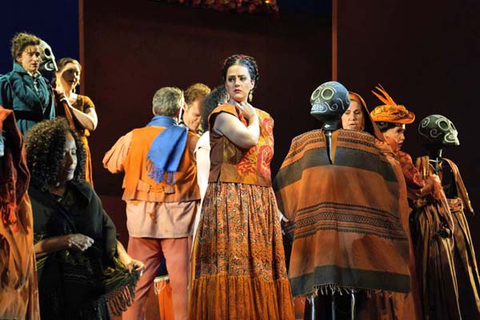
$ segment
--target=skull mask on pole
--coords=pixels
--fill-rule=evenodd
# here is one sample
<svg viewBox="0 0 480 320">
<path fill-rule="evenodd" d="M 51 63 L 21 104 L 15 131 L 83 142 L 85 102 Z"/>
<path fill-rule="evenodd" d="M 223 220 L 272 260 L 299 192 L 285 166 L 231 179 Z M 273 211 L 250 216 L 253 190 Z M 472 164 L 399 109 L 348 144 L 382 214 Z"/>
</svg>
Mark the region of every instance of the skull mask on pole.
<svg viewBox="0 0 480 320">
<path fill-rule="evenodd" d="M 316 119 L 324 123 L 323 129 L 326 131 L 331 131 L 336 130 L 343 114 L 349 108 L 350 100 L 348 90 L 341 84 L 335 81 L 331 81 L 322 84 L 313 92 L 310 99 L 312 106 L 310 113 Z"/>
<path fill-rule="evenodd" d="M 332 162 L 333 164 L 331 155 L 332 139 L 332 131 L 337 130 L 343 114 L 348 108 L 350 104 L 350 99 L 348 90 L 341 84 L 335 81 L 331 81 L 322 84 L 312 93 L 310 101 L 311 100 L 312 107 L 310 113 L 312 116 L 323 123 L 323 129 L 325 132 L 328 156 L 331 164 Z"/>
<path fill-rule="evenodd" d="M 428 116 L 421 120 L 418 129 L 418 131 L 423 141 L 423 145 L 430 153 L 430 160 L 433 164 L 436 173 L 442 157 L 442 149 L 446 146 L 456 146 L 460 145 L 458 137 L 458 132 L 452 121 L 442 115 L 434 114 Z"/>
<path fill-rule="evenodd" d="M 420 125 L 419 123 L 418 131 L 422 138 L 424 145 L 434 145 L 440 148 L 444 146 L 458 146 L 460 143 L 458 137 L 458 132 L 455 126 L 452 121 L 442 115 L 434 114 L 428 116 L 421 120 Z"/>
</svg>

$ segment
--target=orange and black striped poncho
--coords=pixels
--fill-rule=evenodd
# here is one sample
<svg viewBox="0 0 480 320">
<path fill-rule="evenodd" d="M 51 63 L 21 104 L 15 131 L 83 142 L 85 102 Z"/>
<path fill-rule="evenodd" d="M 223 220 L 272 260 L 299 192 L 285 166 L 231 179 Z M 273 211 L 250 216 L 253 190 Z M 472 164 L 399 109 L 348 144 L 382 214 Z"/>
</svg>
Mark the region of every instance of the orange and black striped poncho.
<svg viewBox="0 0 480 320">
<path fill-rule="evenodd" d="M 378 140 L 370 133 L 339 129 L 332 134 L 332 164 L 327 156 L 324 130 L 314 130 L 303 134 L 293 139 L 290 149 L 274 182 L 279 208 L 292 223 L 287 228 L 287 233 L 293 241 L 289 272 L 293 296 L 313 294 L 320 290 L 365 289 L 375 291 L 400 292 L 410 292 L 409 249 L 407 236 L 402 225 L 402 202 L 400 190 L 401 185 L 399 174 L 378 146 Z"/>
</svg>

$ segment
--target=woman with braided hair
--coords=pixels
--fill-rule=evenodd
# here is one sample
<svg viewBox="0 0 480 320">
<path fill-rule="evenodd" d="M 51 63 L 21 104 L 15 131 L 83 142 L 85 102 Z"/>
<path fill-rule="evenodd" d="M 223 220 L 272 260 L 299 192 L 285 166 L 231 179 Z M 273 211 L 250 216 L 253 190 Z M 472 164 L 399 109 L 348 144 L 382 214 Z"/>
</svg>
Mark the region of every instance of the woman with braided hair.
<svg viewBox="0 0 480 320">
<path fill-rule="evenodd" d="M 293 319 L 293 307 L 290 287 L 287 276 L 281 230 L 275 197 L 271 187 L 270 164 L 273 154 L 273 120 L 269 114 L 252 106 L 247 100 L 252 97 L 252 93 L 258 83 L 258 67 L 253 57 L 236 54 L 226 59 L 222 69 L 222 74 L 226 89 L 230 97 L 229 101 L 213 110 L 209 118 L 210 142 L 211 149 L 210 158 L 211 162 L 209 180 L 194 246 L 194 273 L 189 309 L 191 319 Z"/>
</svg>

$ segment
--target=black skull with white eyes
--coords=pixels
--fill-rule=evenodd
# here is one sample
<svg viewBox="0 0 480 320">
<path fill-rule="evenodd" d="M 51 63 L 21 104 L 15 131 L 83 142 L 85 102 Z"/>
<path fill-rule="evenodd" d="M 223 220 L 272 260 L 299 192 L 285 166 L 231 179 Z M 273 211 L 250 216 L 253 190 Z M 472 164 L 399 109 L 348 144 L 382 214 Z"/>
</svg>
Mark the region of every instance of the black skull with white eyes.
<svg viewBox="0 0 480 320">
<path fill-rule="evenodd" d="M 442 115 L 434 114 L 428 116 L 421 120 L 420 125 L 419 123 L 418 131 L 424 141 L 424 145 L 451 146 L 456 146 L 460 145 L 458 137 L 458 132 L 454 124 L 449 119 Z"/>
<path fill-rule="evenodd" d="M 42 59 L 40 65 L 40 72 L 53 72 L 58 71 L 57 65 L 56 64 L 55 57 L 51 48 L 44 40 L 41 40 L 40 45 L 40 46 L 42 53 Z"/>
<path fill-rule="evenodd" d="M 312 107 L 310 113 L 316 119 L 324 123 L 324 130 L 336 130 L 342 115 L 348 108 L 350 103 L 349 92 L 341 83 L 334 81 L 330 81 L 320 85 L 311 95 L 311 101 Z"/>
</svg>

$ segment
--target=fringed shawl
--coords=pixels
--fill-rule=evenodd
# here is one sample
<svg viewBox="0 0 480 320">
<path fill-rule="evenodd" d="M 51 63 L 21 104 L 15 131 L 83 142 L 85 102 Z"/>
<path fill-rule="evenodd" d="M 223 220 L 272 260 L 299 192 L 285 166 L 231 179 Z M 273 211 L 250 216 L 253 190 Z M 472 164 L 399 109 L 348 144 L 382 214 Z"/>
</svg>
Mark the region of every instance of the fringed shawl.
<svg viewBox="0 0 480 320">
<path fill-rule="evenodd" d="M 346 289 L 365 289 L 398 292 L 406 292 L 410 291 L 409 256 L 408 240 L 399 218 L 400 204 L 400 188 L 396 173 L 386 158 L 375 145 L 375 138 L 367 133 L 340 129 L 333 133 L 332 144 L 332 153 L 333 165 L 329 162 L 325 145 L 325 138 L 323 130 L 314 130 L 294 138 L 288 154 L 274 182 L 279 208 L 293 223 L 286 229 L 293 242 L 289 274 L 294 296 L 314 293 L 319 289 L 341 290 Z"/>
<path fill-rule="evenodd" d="M 51 253 L 37 260 L 40 297 L 41 319 L 109 319 L 111 314 L 119 315 L 134 301 L 134 289 L 139 276 L 137 272 L 130 273 L 115 257 L 117 243 L 115 226 L 103 209 L 99 198 L 90 186 L 85 182 L 70 182 L 64 197 L 60 202 L 48 192 L 40 191 L 31 185 L 29 190 L 34 214 L 35 242 L 48 238 L 77 233 L 81 233 L 94 239 L 94 245 L 84 252 L 72 250 L 63 250 Z"/>
</svg>

